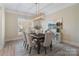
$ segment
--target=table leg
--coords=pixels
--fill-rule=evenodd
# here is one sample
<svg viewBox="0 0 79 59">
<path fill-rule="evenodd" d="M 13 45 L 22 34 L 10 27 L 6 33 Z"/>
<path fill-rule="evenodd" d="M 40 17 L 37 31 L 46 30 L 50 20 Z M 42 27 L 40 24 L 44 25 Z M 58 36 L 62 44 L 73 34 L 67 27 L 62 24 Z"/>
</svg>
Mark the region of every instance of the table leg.
<svg viewBox="0 0 79 59">
<path fill-rule="evenodd" d="M 38 41 L 37 53 L 40 54 L 40 43 Z"/>
</svg>

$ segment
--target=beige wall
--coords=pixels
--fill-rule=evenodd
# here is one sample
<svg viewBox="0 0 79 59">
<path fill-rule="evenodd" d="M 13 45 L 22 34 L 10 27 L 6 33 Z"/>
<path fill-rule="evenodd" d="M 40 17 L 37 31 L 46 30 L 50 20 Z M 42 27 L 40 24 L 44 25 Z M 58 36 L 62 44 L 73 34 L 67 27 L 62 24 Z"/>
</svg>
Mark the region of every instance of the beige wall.
<svg viewBox="0 0 79 59">
<path fill-rule="evenodd" d="M 75 4 L 77 5 L 74 5 L 70 7 L 68 7 L 53 14 L 51 14 L 50 18 L 51 16 L 51 19 L 57 20 L 61 19 L 62 16 L 63 18 L 63 41 L 74 45 L 79 46 L 79 4 Z"/>
<path fill-rule="evenodd" d="M 16 40 L 18 37 L 18 17 L 19 15 L 23 15 L 26 16 L 26 14 L 22 13 L 24 14 L 15 12 L 11 11 L 11 12 L 6 11 L 5 14 L 5 41 Z M 29 21 L 25 21 L 24 23 L 23 21 L 23 26 L 26 30 L 27 28 L 27 27 L 31 26 L 31 23 Z"/>
<path fill-rule="evenodd" d="M 4 44 L 5 34 L 5 18 L 4 7 L 0 7 L 0 49 L 3 48 Z"/>
<path fill-rule="evenodd" d="M 18 26 L 17 22 L 18 24 L 17 20 L 18 22 L 17 18 L 17 14 L 9 12 L 6 12 L 5 15 L 5 41 L 14 40 L 12 39 L 16 40 L 17 34 L 17 24 Z"/>
</svg>

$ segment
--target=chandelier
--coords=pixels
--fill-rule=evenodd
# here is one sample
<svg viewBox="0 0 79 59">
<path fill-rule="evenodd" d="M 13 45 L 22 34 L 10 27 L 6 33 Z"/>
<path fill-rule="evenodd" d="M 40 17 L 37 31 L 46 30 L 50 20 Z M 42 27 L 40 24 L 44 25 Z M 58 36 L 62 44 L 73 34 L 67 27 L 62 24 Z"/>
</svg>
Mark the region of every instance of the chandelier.
<svg viewBox="0 0 79 59">
<path fill-rule="evenodd" d="M 42 20 L 43 19 L 45 14 L 42 12 L 41 12 L 39 3 L 35 3 L 36 8 L 36 12 L 34 16 L 33 15 L 33 19 L 38 20 L 38 19 Z"/>
</svg>

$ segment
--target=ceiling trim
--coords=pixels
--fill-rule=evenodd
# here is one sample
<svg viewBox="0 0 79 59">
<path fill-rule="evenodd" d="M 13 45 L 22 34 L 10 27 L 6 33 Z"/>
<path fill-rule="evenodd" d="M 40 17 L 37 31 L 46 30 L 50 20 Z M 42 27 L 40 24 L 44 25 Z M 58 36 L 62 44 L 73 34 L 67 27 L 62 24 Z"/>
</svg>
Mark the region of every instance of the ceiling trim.
<svg viewBox="0 0 79 59">
<path fill-rule="evenodd" d="M 65 9 L 63 8 L 68 8 L 68 7 L 76 5 L 76 3 L 72 4 L 74 3 L 67 5 L 65 5 L 56 10 L 52 12 L 45 16 L 47 16 L 53 14 L 59 11 Z"/>
<path fill-rule="evenodd" d="M 13 10 L 5 9 L 5 12 L 16 14 L 21 15 L 27 16 L 28 14 L 30 16 L 35 14 L 24 12 L 15 11 Z"/>
<path fill-rule="evenodd" d="M 25 12 L 18 11 L 6 9 L 5 8 L 6 12 L 17 14 L 22 15 L 27 15 L 25 16 L 30 15 L 28 16 L 33 15 L 34 15 L 36 14 Z M 52 8 L 48 11 L 52 11 L 45 16 L 47 16 L 54 13 L 59 11 L 70 6 L 74 5 L 76 3 L 72 4 L 74 3 L 66 5 L 61 6 L 55 10 L 53 12 Z M 47 5 L 40 9 L 43 9 L 47 6 L 52 4 L 49 4 Z M 33 6 L 33 5 L 32 4 L 32 6 Z"/>
</svg>

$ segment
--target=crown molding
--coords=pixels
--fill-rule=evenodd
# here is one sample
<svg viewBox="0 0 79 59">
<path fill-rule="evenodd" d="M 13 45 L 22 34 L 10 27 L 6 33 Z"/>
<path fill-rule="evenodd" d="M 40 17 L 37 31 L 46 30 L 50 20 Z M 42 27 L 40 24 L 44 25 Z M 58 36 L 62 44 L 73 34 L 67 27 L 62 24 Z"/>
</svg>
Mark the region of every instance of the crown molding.
<svg viewBox="0 0 79 59">
<path fill-rule="evenodd" d="M 71 4 L 70 2 L 69 4 L 61 6 L 62 7 L 55 9 L 52 13 L 52 11 L 47 15 L 45 16 L 48 16 L 57 12 L 66 8 L 76 5 L 76 3 L 72 4 L 74 3 Z"/>
<path fill-rule="evenodd" d="M 19 15 L 30 16 L 34 15 L 33 14 L 26 12 L 21 12 L 12 10 L 6 9 L 5 8 L 5 12 L 11 13 Z"/>
<path fill-rule="evenodd" d="M 52 9 L 51 7 L 50 10 L 44 15 L 49 16 L 50 15 L 63 9 L 73 5 L 77 3 L 71 3 L 61 6 L 58 8 Z M 21 12 L 13 10 L 5 9 L 6 12 L 12 13 L 20 15 L 29 16 L 31 16 L 36 15 L 31 13 L 25 12 Z M 48 8 L 51 6 L 49 5 L 50 6 L 46 8 Z"/>
</svg>

